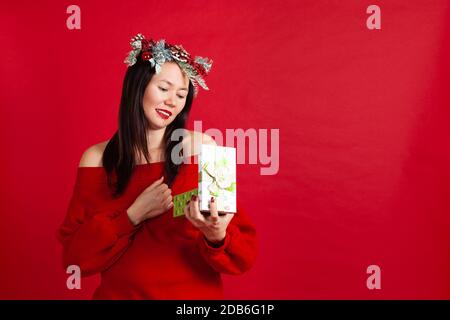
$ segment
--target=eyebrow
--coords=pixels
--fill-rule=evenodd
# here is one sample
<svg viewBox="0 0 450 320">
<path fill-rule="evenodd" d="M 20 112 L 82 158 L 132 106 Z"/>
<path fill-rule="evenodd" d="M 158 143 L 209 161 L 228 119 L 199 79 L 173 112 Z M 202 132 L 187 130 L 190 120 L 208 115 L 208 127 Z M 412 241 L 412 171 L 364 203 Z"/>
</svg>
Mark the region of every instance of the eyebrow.
<svg viewBox="0 0 450 320">
<path fill-rule="evenodd" d="M 173 83 L 167 80 L 163 79 L 159 80 L 162 81 L 166 82 L 170 85 L 173 86 Z M 188 89 L 186 88 L 181 88 L 178 90 L 183 90 L 188 91 Z"/>
</svg>

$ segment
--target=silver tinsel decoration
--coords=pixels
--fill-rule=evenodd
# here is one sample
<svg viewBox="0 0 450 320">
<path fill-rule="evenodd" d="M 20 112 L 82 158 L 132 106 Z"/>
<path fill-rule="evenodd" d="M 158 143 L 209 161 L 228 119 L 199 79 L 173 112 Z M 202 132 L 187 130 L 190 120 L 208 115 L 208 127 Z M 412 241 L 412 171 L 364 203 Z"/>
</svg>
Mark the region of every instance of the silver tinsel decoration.
<svg viewBox="0 0 450 320">
<path fill-rule="evenodd" d="M 166 44 L 164 38 L 155 43 L 152 41 L 150 46 L 151 52 L 151 58 L 147 60 L 155 70 L 156 74 L 160 72 L 162 66 L 165 62 L 172 61 L 176 62 L 185 73 L 191 81 L 195 90 L 194 94 L 197 95 L 198 91 L 198 84 L 205 90 L 209 90 L 202 76 L 198 72 L 195 67 L 188 63 L 190 55 L 184 49 L 181 45 L 174 45 Z M 145 38 L 142 34 L 138 34 L 131 39 L 130 44 L 132 49 L 124 61 L 129 67 L 135 64 L 142 49 L 142 42 Z M 204 69 L 204 73 L 209 73 L 211 69 L 213 61 L 202 57 L 196 56 L 194 62 L 200 65 Z"/>
</svg>

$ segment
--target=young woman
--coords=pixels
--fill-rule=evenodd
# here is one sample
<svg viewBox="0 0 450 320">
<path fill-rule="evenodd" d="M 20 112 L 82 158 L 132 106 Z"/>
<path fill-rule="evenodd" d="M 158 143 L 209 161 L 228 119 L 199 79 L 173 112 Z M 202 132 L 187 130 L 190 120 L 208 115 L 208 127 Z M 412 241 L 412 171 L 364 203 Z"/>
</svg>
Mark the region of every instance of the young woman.
<svg viewBox="0 0 450 320">
<path fill-rule="evenodd" d="M 75 186 L 66 216 L 58 232 L 58 237 L 63 246 L 63 266 L 78 265 L 83 276 L 101 273 L 101 283 L 94 294 L 93 299 L 222 299 L 223 295 L 221 273 L 240 274 L 248 270 L 254 262 L 257 250 L 256 231 L 248 217 L 239 206 L 236 214 L 218 214 L 213 197 L 210 202 L 210 213 L 206 214 L 199 211 L 198 200 L 195 196 L 187 203 L 182 217 L 173 218 L 172 195 L 194 189 L 197 184 L 197 165 L 192 161 L 179 164 L 173 158 L 173 152 L 178 143 L 182 143 L 181 157 L 192 160 L 198 152 L 200 144 L 216 144 L 212 138 L 201 133 L 187 131 L 180 142 L 173 139 L 172 133 L 178 129 L 183 129 L 199 85 L 208 90 L 203 78 L 209 71 L 212 63 L 206 58 L 192 58 L 182 47 L 146 39 L 139 34 L 131 40 L 132 50 L 125 61 L 129 66 L 125 76 L 119 113 L 118 129 L 111 139 L 88 148 L 81 157 Z"/>
</svg>

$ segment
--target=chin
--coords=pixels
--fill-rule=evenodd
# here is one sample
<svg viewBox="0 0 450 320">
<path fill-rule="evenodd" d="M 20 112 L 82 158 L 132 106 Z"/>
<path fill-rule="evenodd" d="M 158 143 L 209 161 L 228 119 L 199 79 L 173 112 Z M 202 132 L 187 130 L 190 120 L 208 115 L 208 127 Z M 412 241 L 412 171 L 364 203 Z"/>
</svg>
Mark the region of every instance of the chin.
<svg viewBox="0 0 450 320">
<path fill-rule="evenodd" d="M 173 122 L 173 119 L 164 120 L 162 119 L 150 117 L 147 117 L 147 119 L 150 128 L 156 130 L 165 128 Z"/>
</svg>

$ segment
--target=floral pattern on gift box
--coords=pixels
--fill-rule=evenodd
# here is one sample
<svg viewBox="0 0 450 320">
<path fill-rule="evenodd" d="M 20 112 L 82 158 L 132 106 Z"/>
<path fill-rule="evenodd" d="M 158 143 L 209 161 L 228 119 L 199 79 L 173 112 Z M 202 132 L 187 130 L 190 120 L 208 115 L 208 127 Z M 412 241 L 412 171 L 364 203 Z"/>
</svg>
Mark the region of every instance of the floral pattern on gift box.
<svg viewBox="0 0 450 320">
<path fill-rule="evenodd" d="M 201 210 L 205 211 L 209 210 L 209 202 L 211 197 L 216 198 L 216 205 L 219 212 L 223 212 L 236 213 L 236 207 L 236 149 L 231 147 L 227 147 L 208 145 L 202 145 L 199 160 L 199 192 L 200 206 Z"/>
<path fill-rule="evenodd" d="M 224 191 L 234 192 L 236 187 L 236 183 L 234 180 L 233 170 L 232 169 L 229 162 L 226 157 L 222 157 L 218 158 L 213 166 L 208 162 L 203 165 L 202 170 L 213 180 L 208 186 L 208 190 L 211 196 L 217 197 L 221 196 Z"/>
</svg>

